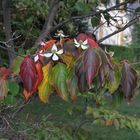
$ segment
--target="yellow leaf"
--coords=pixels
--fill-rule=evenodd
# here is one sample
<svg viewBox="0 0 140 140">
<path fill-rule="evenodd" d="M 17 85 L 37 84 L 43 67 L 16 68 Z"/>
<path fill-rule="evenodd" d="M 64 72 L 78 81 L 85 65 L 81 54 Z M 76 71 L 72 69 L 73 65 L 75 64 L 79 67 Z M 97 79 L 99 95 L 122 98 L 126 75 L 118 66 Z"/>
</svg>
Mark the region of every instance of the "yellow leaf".
<svg viewBox="0 0 140 140">
<path fill-rule="evenodd" d="M 75 61 L 75 59 L 70 53 L 67 53 L 63 54 L 63 59 L 64 63 L 66 63 L 68 69 L 72 66 Z"/>
<path fill-rule="evenodd" d="M 0 100 L 7 96 L 8 90 L 7 85 L 7 81 L 3 79 L 0 79 Z"/>
<path fill-rule="evenodd" d="M 45 103 L 48 103 L 49 96 L 51 95 L 52 91 L 52 86 L 51 86 L 49 81 L 50 79 L 49 77 L 50 75 L 49 76 L 50 66 L 51 68 L 50 64 L 47 64 L 47 65 L 43 67 L 43 77 L 44 77 L 38 88 L 38 92 L 40 100 Z"/>
</svg>

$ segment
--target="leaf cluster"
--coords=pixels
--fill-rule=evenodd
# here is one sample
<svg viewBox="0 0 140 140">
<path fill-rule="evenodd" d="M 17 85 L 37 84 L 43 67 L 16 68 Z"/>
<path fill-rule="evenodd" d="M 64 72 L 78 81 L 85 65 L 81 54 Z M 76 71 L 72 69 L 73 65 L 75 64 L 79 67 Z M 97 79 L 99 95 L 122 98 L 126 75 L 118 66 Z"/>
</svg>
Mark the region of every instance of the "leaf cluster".
<svg viewBox="0 0 140 140">
<path fill-rule="evenodd" d="M 106 52 L 100 48 L 98 43 L 93 38 L 92 34 L 88 33 L 81 33 L 74 38 L 69 38 L 60 32 L 59 32 L 55 40 L 50 40 L 46 42 L 42 42 L 41 48 L 37 50 L 35 54 L 31 56 L 27 55 L 24 59 L 16 58 L 12 66 L 12 70 L 4 68 L 0 68 L 0 85 L 0 98 L 3 99 L 7 96 L 8 90 L 14 96 L 19 93 L 19 81 L 14 79 L 16 76 L 21 81 L 24 89 L 23 91 L 26 101 L 28 100 L 37 92 L 40 99 L 43 103 L 48 103 L 49 97 L 52 93 L 57 93 L 63 100 L 67 101 L 72 100 L 76 100 L 79 94 L 87 95 L 89 91 L 94 97 L 99 95 L 104 98 L 106 92 L 111 95 L 117 94 L 116 90 L 121 90 L 123 93 L 123 97 L 129 101 L 133 98 L 137 85 L 138 80 L 138 76 L 136 71 L 132 67 L 127 60 L 122 61 L 121 63 L 117 63 L 110 53 Z M 12 77 L 13 83 L 9 81 L 8 76 Z M 8 80 L 9 86 L 6 85 Z M 98 102 L 98 100 L 95 101 Z"/>
</svg>

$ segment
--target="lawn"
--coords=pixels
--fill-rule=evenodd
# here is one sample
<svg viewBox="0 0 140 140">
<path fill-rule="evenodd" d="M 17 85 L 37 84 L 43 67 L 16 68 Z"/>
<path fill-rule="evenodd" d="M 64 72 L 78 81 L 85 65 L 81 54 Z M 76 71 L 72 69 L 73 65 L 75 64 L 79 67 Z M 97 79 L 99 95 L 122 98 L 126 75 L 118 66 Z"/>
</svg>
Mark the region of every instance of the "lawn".
<svg viewBox="0 0 140 140">
<path fill-rule="evenodd" d="M 40 135 L 35 139 L 42 140 L 47 140 L 44 135 L 45 134 L 44 130 L 47 128 L 48 129 L 53 129 L 57 132 L 53 135 L 59 134 L 57 135 L 66 135 L 65 128 L 69 133 L 73 134 L 72 132 L 73 130 L 78 131 L 76 133 L 76 140 L 124 140 L 140 140 L 140 136 L 133 130 L 127 129 L 121 129 L 117 130 L 115 127 L 111 126 L 108 127 L 99 125 L 93 125 L 90 121 L 86 123 L 84 123 L 80 128 L 79 126 L 84 119 L 85 116 L 81 114 L 83 114 L 84 101 L 80 99 L 76 102 L 72 103 L 67 103 L 58 98 L 60 97 L 52 96 L 50 100 L 50 103 L 45 105 L 35 98 L 19 112 L 13 120 L 12 126 L 15 130 L 8 133 L 9 132 L 1 132 L 1 138 L 0 140 L 5 137 L 9 138 L 9 140 L 19 139 L 16 137 L 18 136 L 27 136 L 26 139 L 32 139 L 31 137 L 27 138 L 29 136 L 29 132 L 32 136 L 34 131 Z M 136 98 L 132 103 L 128 105 L 126 102 L 122 103 L 117 109 L 121 113 L 125 115 L 129 115 L 133 116 L 140 117 L 140 110 L 139 112 L 140 104 L 140 95 L 136 97 Z M 54 127 L 54 125 L 57 128 L 62 128 L 58 131 L 56 131 Z M 50 124 L 50 121 L 53 125 L 53 128 Z M 68 138 L 64 138 L 64 140 L 69 140 Z M 39 124 L 43 123 L 43 125 L 42 126 Z M 77 130 L 78 126 L 79 128 L 78 130 Z M 81 136 L 81 132 L 83 136 Z"/>
</svg>

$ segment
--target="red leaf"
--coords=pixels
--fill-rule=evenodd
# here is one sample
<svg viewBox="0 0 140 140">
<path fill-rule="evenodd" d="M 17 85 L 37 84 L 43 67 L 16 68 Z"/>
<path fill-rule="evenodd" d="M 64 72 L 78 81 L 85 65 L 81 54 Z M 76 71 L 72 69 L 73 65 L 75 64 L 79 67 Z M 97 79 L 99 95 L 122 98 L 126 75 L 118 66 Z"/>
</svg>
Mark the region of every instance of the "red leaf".
<svg viewBox="0 0 140 140">
<path fill-rule="evenodd" d="M 75 73 L 77 77 L 78 81 L 78 85 L 80 92 L 84 93 L 87 89 L 87 84 L 90 88 L 92 85 L 92 83 L 94 78 L 97 74 L 101 65 L 101 59 L 97 51 L 98 50 L 94 48 L 90 48 L 88 49 L 87 49 L 79 60 L 77 61 L 75 69 Z"/>
<path fill-rule="evenodd" d="M 102 49 L 98 49 L 100 50 L 98 51 L 101 58 L 102 62 L 101 66 L 99 70 L 99 76 L 101 85 L 102 87 L 105 83 L 106 77 L 108 77 L 109 71 L 109 69 L 113 69 L 113 65 L 111 61 L 110 61 L 105 53 Z"/>
<path fill-rule="evenodd" d="M 91 87 L 92 83 L 92 82 L 94 78 L 97 74 L 101 65 L 102 61 L 101 63 L 101 59 L 100 56 L 95 48 L 90 48 L 86 50 L 83 56 L 84 70 L 86 74 L 86 79 L 89 87 Z"/>
<path fill-rule="evenodd" d="M 90 47 L 99 47 L 98 43 L 94 40 L 96 39 L 91 38 L 91 37 L 83 33 L 81 33 L 76 37 L 78 38 L 76 38 L 79 43 L 80 40 L 84 41 L 87 40 Z"/>
<path fill-rule="evenodd" d="M 134 92 L 134 91 L 137 85 L 138 77 L 136 71 L 130 66 L 131 65 L 127 63 L 129 62 L 123 61 L 122 76 L 122 89 L 126 99 L 131 100 L 132 96 L 133 98 Z"/>
<path fill-rule="evenodd" d="M 38 74 L 34 63 L 32 59 L 28 56 L 26 56 L 22 62 L 20 68 L 20 72 L 19 74 L 21 79 L 23 83 L 24 88 L 28 91 L 26 92 L 31 92 L 33 89 L 35 83 L 37 79 L 37 74 Z"/>
<path fill-rule="evenodd" d="M 79 43 L 80 40 L 84 41 L 89 37 L 85 34 L 83 33 L 80 33 L 76 38 Z"/>
<path fill-rule="evenodd" d="M 90 38 L 87 38 L 89 46 L 92 47 L 99 47 L 99 46 L 96 41 Z"/>
<path fill-rule="evenodd" d="M 77 78 L 78 82 L 78 86 L 81 93 L 84 93 L 87 89 L 88 85 L 87 87 L 86 74 L 84 69 L 84 65 L 82 59 L 83 58 L 79 58 L 79 59 L 76 64 L 75 69 L 75 74 Z"/>
<path fill-rule="evenodd" d="M 35 65 L 37 72 L 38 77 L 34 85 L 34 86 L 33 90 L 36 91 L 39 85 L 43 79 L 43 77 L 42 64 L 39 62 L 38 61 Z"/>
<path fill-rule="evenodd" d="M 8 76 L 12 74 L 12 70 L 8 69 L 4 67 L 1 67 L 0 70 L 0 77 L 5 80 L 5 78 L 6 80 Z"/>
</svg>

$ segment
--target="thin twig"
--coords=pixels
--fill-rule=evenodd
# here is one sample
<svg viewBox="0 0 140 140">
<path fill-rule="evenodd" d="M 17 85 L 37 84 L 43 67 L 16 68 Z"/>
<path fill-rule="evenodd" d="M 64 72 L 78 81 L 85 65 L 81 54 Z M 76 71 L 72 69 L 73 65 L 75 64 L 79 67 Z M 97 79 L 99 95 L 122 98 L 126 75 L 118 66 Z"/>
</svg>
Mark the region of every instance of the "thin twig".
<svg viewBox="0 0 140 140">
<path fill-rule="evenodd" d="M 7 50 L 16 55 L 24 58 L 26 56 L 22 55 L 21 55 L 16 52 L 12 50 L 8 50 L 10 49 L 6 47 L 4 47 L 1 45 L 0 44 L 0 48 L 4 50 Z"/>
<path fill-rule="evenodd" d="M 133 62 L 135 63 L 130 63 L 130 65 L 139 65 L 140 63 L 140 62 Z"/>
<path fill-rule="evenodd" d="M 76 128 L 73 133 L 73 136 L 77 136 L 76 135 L 81 127 L 85 124 L 91 122 L 91 120 L 83 120 L 85 121 L 81 121 L 80 123 Z"/>
<path fill-rule="evenodd" d="M 104 37 L 99 40 L 98 39 L 98 43 L 100 43 L 112 36 L 118 33 L 123 31 L 127 28 L 131 26 L 135 23 L 139 21 L 139 19 L 140 15 L 138 16 L 134 19 L 133 19 L 126 24 L 126 25 L 121 28 L 120 28 L 112 33 Z"/>
<path fill-rule="evenodd" d="M 7 42 L 6 40 L 6 44 L 7 44 L 11 41 L 13 41 L 18 39 L 23 35 L 18 35 L 20 36 L 17 36 L 8 40 Z"/>
<path fill-rule="evenodd" d="M 128 3 L 129 2 L 123 2 L 121 3 L 111 7 L 104 10 L 100 10 L 95 12 L 95 11 L 91 13 L 85 15 L 79 16 L 75 16 L 68 19 L 60 23 L 51 29 L 51 32 L 53 32 L 65 24 L 67 24 L 69 22 L 74 21 L 72 20 L 83 19 L 89 17 L 96 16 L 102 13 L 104 13 L 114 10 L 118 10 L 115 8 L 117 8 Z"/>
<path fill-rule="evenodd" d="M 19 113 L 27 104 L 29 104 L 31 100 L 31 98 L 26 102 L 25 100 L 22 105 L 18 107 L 18 109 L 12 114 L 11 118 L 14 118 L 18 112 Z"/>
</svg>

